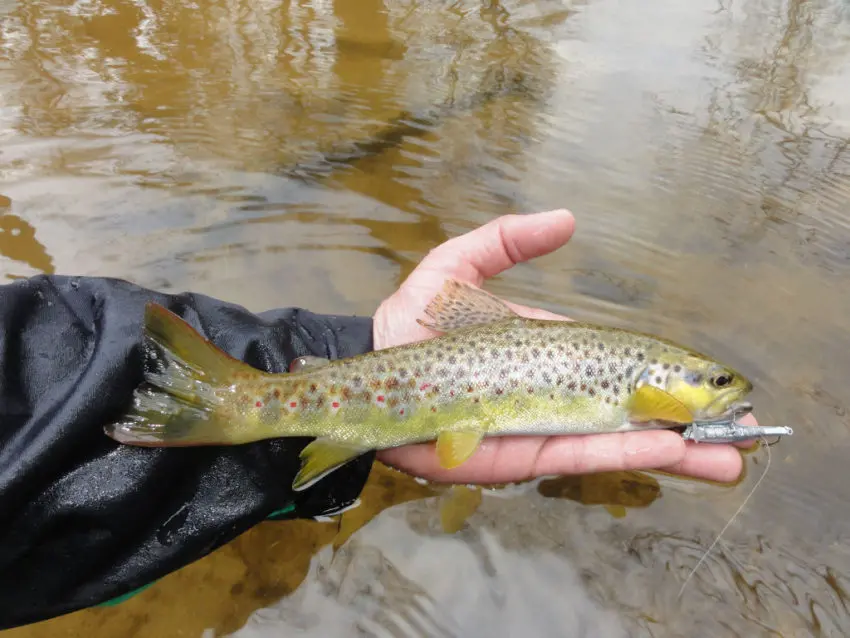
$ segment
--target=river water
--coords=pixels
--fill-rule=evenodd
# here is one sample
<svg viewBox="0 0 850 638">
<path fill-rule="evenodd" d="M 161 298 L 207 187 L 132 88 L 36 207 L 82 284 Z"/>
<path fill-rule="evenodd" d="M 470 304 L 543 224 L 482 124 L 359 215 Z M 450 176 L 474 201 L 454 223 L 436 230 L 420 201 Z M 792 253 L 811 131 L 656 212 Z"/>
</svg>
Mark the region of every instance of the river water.
<svg viewBox="0 0 850 638">
<path fill-rule="evenodd" d="M 432 247 L 501 214 L 567 207 L 577 215 L 577 234 L 562 251 L 510 271 L 487 287 L 498 295 L 579 318 L 656 332 L 712 353 L 751 376 L 760 423 L 793 425 L 796 435 L 770 448 L 770 469 L 764 481 L 677 599 L 686 577 L 766 469 L 767 448 L 746 455 L 747 477 L 731 487 L 638 473 L 551 479 L 482 493 L 432 488 L 377 465 L 358 507 L 334 522 L 266 523 L 117 607 L 89 610 L 5 633 L 10 637 L 311 636 L 850 636 L 850 491 L 847 487 L 850 356 L 850 4 L 843 0 L 767 1 L 466 0 L 422 2 L 399 0 L 77 0 L 0 0 L 0 279 L 47 273 L 117 276 L 165 291 L 194 290 L 257 309 L 297 305 L 321 312 L 370 314 Z"/>
</svg>

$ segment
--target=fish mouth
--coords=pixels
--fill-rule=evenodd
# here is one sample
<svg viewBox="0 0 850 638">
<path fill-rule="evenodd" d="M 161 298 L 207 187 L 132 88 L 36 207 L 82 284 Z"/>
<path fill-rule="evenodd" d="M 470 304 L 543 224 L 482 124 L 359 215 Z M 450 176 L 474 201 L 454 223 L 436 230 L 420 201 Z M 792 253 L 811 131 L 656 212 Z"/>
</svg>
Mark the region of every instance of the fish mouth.
<svg viewBox="0 0 850 638">
<path fill-rule="evenodd" d="M 710 418 L 701 420 L 704 422 L 707 421 L 734 421 L 752 412 L 754 408 L 753 404 L 748 401 L 738 401 L 730 404 L 724 412 Z"/>
</svg>

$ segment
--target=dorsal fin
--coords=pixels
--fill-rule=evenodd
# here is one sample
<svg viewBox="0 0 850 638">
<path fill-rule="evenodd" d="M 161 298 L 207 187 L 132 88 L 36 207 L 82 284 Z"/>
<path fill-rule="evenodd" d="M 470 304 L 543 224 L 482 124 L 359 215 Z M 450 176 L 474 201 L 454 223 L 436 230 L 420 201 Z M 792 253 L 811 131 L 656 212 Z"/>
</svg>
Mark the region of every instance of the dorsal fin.
<svg viewBox="0 0 850 638">
<path fill-rule="evenodd" d="M 469 284 L 453 279 L 447 279 L 444 284 L 441 292 L 436 295 L 423 312 L 431 319 L 431 323 L 416 319 L 419 324 L 439 332 L 447 332 L 461 328 L 487 324 L 517 316 L 504 302 L 491 294 Z"/>
</svg>

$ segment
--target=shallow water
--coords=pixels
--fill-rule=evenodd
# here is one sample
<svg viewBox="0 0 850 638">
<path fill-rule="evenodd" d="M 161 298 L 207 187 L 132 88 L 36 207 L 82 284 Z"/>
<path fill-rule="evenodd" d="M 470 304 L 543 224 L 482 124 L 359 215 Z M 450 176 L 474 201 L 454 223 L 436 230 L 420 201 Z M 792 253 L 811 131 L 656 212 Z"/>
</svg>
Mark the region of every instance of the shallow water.
<svg viewBox="0 0 850 638">
<path fill-rule="evenodd" d="M 377 466 L 358 507 L 334 523 L 266 523 L 125 603 L 6 632 L 10 638 L 65 635 L 112 636 L 290 635 L 513 636 L 522 632 L 550 636 L 841 636 L 850 634 L 850 523 L 847 484 L 850 267 L 850 5 L 840 0 L 782 2 L 455 1 L 439 2 L 287 0 L 0 2 L 0 277 L 11 278 L 49 272 L 118 276 L 167 291 L 192 289 L 259 309 L 296 304 L 321 312 L 370 313 L 432 247 L 499 214 L 567 207 L 577 214 L 577 234 L 565 249 L 499 277 L 488 289 L 516 301 L 587 319 L 662 333 L 727 360 L 754 379 L 759 422 L 795 426 L 795 437 L 771 448 L 770 474 L 677 600 L 680 585 L 765 469 L 766 450 L 747 456 L 747 477 L 735 487 L 700 484 L 656 474 L 618 474 L 541 481 L 451 501 L 453 535 L 441 528 L 441 505 L 452 496 Z"/>
</svg>

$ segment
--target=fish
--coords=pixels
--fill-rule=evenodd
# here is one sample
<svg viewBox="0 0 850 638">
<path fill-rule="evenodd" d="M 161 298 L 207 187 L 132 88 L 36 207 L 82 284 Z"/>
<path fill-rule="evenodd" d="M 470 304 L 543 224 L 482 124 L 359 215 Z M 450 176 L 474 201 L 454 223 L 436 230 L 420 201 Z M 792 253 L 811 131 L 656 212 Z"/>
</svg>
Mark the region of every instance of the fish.
<svg viewBox="0 0 850 638">
<path fill-rule="evenodd" d="M 479 287 L 449 278 L 416 321 L 441 335 L 424 340 L 334 360 L 313 356 L 298 357 L 287 372 L 270 373 L 253 367 L 225 353 L 176 314 L 153 302 L 145 306 L 144 339 L 151 362 L 126 414 L 103 429 L 110 438 L 127 445 L 155 447 L 228 446 L 284 437 L 312 437 L 299 455 L 300 467 L 291 485 L 294 491 L 304 490 L 364 453 L 418 443 L 434 442 L 439 465 L 448 469 L 460 466 L 474 454 L 485 437 L 516 435 L 573 435 L 669 428 L 751 411 L 752 405 L 742 400 L 754 387 L 742 373 L 712 358 L 660 337 L 617 327 L 568 320 L 534 319 L 516 314 L 504 301 Z"/>
</svg>

